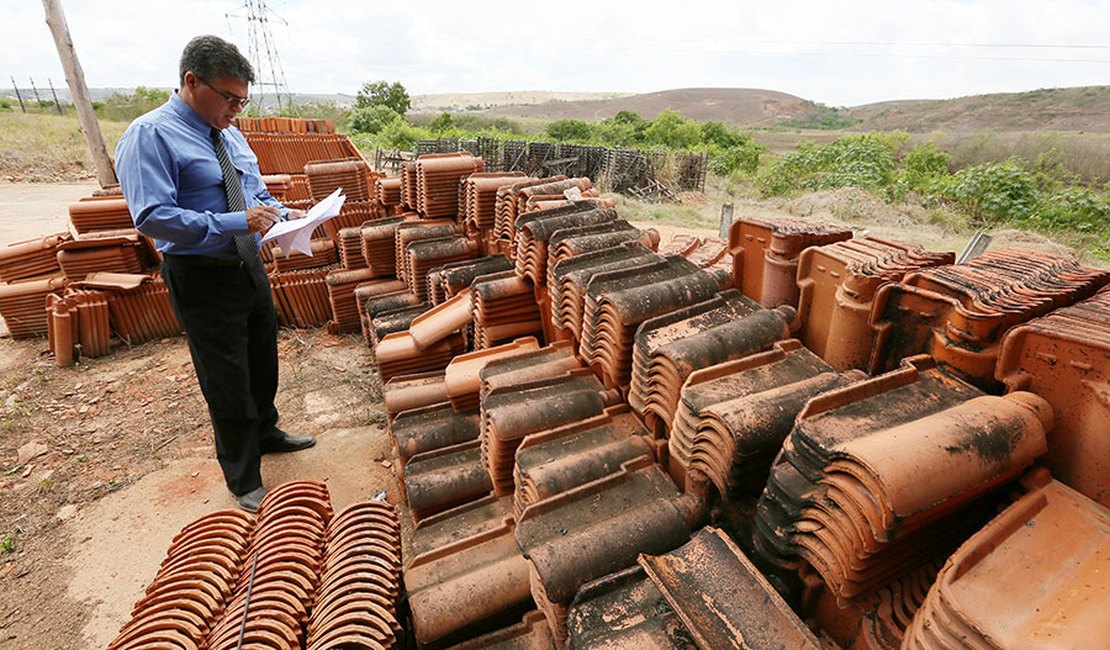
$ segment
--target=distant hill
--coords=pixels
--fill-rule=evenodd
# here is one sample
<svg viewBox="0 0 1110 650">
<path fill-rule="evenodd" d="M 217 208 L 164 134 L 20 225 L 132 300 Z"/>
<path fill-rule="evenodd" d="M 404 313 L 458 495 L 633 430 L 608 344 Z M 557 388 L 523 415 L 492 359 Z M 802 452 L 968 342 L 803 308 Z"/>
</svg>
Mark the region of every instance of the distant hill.
<svg viewBox="0 0 1110 650">
<path fill-rule="evenodd" d="M 606 99 L 575 101 L 552 101 L 541 104 L 508 106 L 483 111 L 490 115 L 513 117 L 530 117 L 550 120 L 565 119 L 598 120 L 611 117 L 622 111 L 632 111 L 647 119 L 654 119 L 662 110 L 676 109 L 685 117 L 701 121 L 718 120 L 736 125 L 767 126 L 801 117 L 820 110 L 814 103 L 786 93 L 761 89 L 692 88 L 671 90 Z"/>
<path fill-rule="evenodd" d="M 505 91 L 499 92 L 433 94 L 412 96 L 411 110 L 419 112 L 443 112 L 478 111 L 510 106 L 533 106 L 559 102 L 574 102 L 594 100 L 604 100 L 631 96 L 627 93 L 524 91 Z"/>
<path fill-rule="evenodd" d="M 881 102 L 850 108 L 848 114 L 863 121 L 857 128 L 880 130 L 902 129 L 913 132 L 927 132 L 935 130 L 960 131 L 1061 131 L 1110 132 L 1110 86 L 1043 89 L 1017 93 L 1002 93 L 972 96 L 943 100 L 914 100 Z"/>
</svg>

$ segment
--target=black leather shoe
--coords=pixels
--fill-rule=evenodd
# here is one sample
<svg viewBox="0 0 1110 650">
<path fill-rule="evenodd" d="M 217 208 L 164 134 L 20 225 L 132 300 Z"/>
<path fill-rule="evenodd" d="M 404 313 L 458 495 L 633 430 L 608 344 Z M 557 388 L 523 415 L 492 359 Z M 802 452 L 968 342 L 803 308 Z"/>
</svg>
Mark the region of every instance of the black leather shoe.
<svg viewBox="0 0 1110 650">
<path fill-rule="evenodd" d="M 248 512 L 252 513 L 256 512 L 260 504 L 267 494 L 268 490 L 264 487 L 260 487 L 248 493 L 237 497 L 239 507 Z"/>
<path fill-rule="evenodd" d="M 275 453 L 281 453 L 294 452 L 314 446 L 316 442 L 315 436 L 305 435 L 300 436 L 294 435 L 284 434 L 282 438 L 264 445 L 262 449 L 262 454 Z"/>
</svg>

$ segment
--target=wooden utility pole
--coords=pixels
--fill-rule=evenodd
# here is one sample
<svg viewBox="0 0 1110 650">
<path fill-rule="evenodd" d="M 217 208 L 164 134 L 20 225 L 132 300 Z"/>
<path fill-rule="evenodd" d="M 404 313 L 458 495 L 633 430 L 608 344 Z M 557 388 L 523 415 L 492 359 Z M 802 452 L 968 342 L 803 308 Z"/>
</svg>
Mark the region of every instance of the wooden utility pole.
<svg viewBox="0 0 1110 650">
<path fill-rule="evenodd" d="M 54 39 L 86 141 L 94 162 L 99 183 L 103 189 L 118 183 L 109 158 L 106 147 L 90 98 L 82 69 L 78 60 L 60 0 L 43 0 L 46 20 Z"/>
<path fill-rule="evenodd" d="M 26 109 L 21 95 L 19 91 L 18 86 L 13 75 L 11 78 L 13 86 L 19 102 L 22 113 L 26 113 Z"/>
</svg>

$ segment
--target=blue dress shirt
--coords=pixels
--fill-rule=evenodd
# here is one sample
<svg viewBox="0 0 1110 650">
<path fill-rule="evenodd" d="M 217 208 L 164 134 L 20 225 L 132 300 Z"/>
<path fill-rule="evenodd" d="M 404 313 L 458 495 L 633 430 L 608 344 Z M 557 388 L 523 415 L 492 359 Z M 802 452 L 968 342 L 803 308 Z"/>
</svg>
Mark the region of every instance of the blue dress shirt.
<svg viewBox="0 0 1110 650">
<path fill-rule="evenodd" d="M 119 141 L 115 155 L 116 172 L 133 220 L 140 233 L 156 240 L 156 247 L 163 253 L 207 256 L 228 259 L 238 259 L 233 237 L 249 233 L 245 212 L 229 212 L 222 173 L 210 135 L 211 127 L 175 93 L 167 103 L 133 121 Z M 230 127 L 220 133 L 231 161 L 239 173 L 247 206 L 270 205 L 286 211 L 266 190 L 256 157 L 238 128 Z"/>
</svg>

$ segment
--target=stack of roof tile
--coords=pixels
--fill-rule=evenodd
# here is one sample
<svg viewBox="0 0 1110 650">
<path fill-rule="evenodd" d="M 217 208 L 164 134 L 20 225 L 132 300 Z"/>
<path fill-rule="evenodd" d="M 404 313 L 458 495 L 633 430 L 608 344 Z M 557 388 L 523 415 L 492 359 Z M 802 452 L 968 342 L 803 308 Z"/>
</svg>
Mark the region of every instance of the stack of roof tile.
<svg viewBox="0 0 1110 650">
<path fill-rule="evenodd" d="M 606 408 L 600 415 L 562 425 L 526 436 L 516 451 L 514 508 L 518 516 L 532 504 L 616 472 L 624 463 L 637 458 L 654 459 L 654 448 L 648 431 L 624 404 Z"/>
<path fill-rule="evenodd" d="M 770 350 L 693 372 L 684 384 L 668 442 L 671 474 L 677 478 L 684 477 L 687 491 L 703 492 L 705 480 L 716 489 L 718 498 L 729 501 L 758 495 L 764 486 L 773 460 L 793 426 L 795 417 L 810 398 L 825 391 L 846 386 L 857 375 L 840 375 L 796 340 L 776 342 Z"/>
<path fill-rule="evenodd" d="M 495 213 L 494 228 L 491 235 L 494 239 L 501 240 L 509 245 L 515 237 L 515 221 L 518 216 L 523 205 L 532 193 L 526 195 L 523 201 L 517 201 L 518 193 L 528 188 L 535 187 L 555 187 L 554 183 L 566 181 L 567 177 L 560 175 L 540 179 L 532 177 L 523 178 L 509 185 L 503 185 L 497 191 L 495 202 Z"/>
<path fill-rule="evenodd" d="M 58 244 L 57 261 L 67 279 L 72 280 L 82 280 L 87 274 L 100 271 L 124 273 L 139 273 L 153 264 L 153 258 L 148 243 L 138 235 L 137 231 L 131 231 L 135 233 L 121 236 L 80 238 Z"/>
<path fill-rule="evenodd" d="M 445 384 L 445 373 L 431 372 L 396 376 L 381 386 L 382 400 L 387 416 L 387 423 L 391 423 L 396 416 L 402 412 L 434 405 L 438 406 L 448 401 Z"/>
<path fill-rule="evenodd" d="M 498 360 L 510 358 L 540 349 L 539 341 L 534 337 L 524 337 L 502 345 L 475 351 L 455 357 L 446 368 L 444 380 L 445 397 L 459 413 L 478 409 L 480 401 L 480 390 L 481 386 L 480 373 L 489 364 Z"/>
<path fill-rule="evenodd" d="M 170 302 L 168 290 L 160 275 L 121 275 L 117 284 L 110 280 L 102 282 L 98 279 L 96 286 L 107 289 L 111 324 L 118 336 L 130 345 L 177 335 L 182 332 L 182 327 Z"/>
<path fill-rule="evenodd" d="M 556 376 L 517 383 L 493 390 L 483 396 L 481 402 L 481 457 L 492 480 L 495 494 L 499 496 L 513 493 L 515 451 L 527 435 L 598 415 L 607 407 L 619 403 L 621 397 L 614 391 L 608 390 L 585 368 Z M 507 361 L 533 359 L 526 354 Z M 493 366 L 503 370 L 512 364 Z"/>
<path fill-rule="evenodd" d="M 549 268 L 548 290 L 550 297 L 553 325 L 560 335 L 576 342 L 581 340 L 582 326 L 584 317 L 587 285 L 594 276 L 610 271 L 641 266 L 661 259 L 655 252 L 637 242 L 629 242 L 621 245 L 589 252 L 563 259 Z"/>
<path fill-rule="evenodd" d="M 379 177 L 375 182 L 375 189 L 374 196 L 378 203 L 388 208 L 400 205 L 402 203 L 401 196 L 401 183 L 402 181 L 400 177 L 392 178 Z"/>
<path fill-rule="evenodd" d="M 375 348 L 388 334 L 402 333 L 409 328 L 414 319 L 432 307 L 429 303 L 421 302 L 405 307 L 379 308 L 377 303 L 389 303 L 397 298 L 391 296 L 380 298 L 368 299 L 366 307 L 370 322 L 369 326 L 370 344 L 371 348 Z M 432 367 L 396 373 L 394 374 L 410 374 L 435 370 L 442 371 L 448 361 L 442 366 L 436 364 Z M 465 342 L 459 335 L 458 344 L 461 352 L 465 347 Z M 407 337 L 406 348 L 411 341 L 411 337 Z M 387 377 L 382 380 L 387 381 Z"/>
<path fill-rule="evenodd" d="M 351 270 L 332 270 L 325 277 L 332 318 L 329 324 L 329 330 L 335 333 L 344 333 L 359 330 L 361 321 L 359 311 L 355 296 L 355 288 L 360 284 L 374 279 L 376 275 L 373 269 L 366 268 Z"/>
<path fill-rule="evenodd" d="M 444 264 L 440 270 L 436 284 L 429 287 L 429 291 L 433 298 L 433 302 L 440 302 L 457 294 L 462 291 L 469 291 L 471 284 L 475 278 L 508 270 L 512 268 L 512 263 L 502 255 L 493 255 Z"/>
<path fill-rule="evenodd" d="M 488 497 L 420 521 L 413 532 L 409 556 L 404 572 L 404 581 L 411 611 L 413 633 L 418 643 L 442 645 L 501 627 L 506 618 L 514 619 L 533 606 L 529 588 L 528 565 L 513 535 L 515 522 L 511 512 L 511 499 Z"/>
<path fill-rule="evenodd" d="M 520 622 L 505 627 L 467 640 L 451 647 L 451 650 L 509 650 L 513 648 L 540 650 L 553 650 L 555 646 L 543 614 L 536 610 L 531 610 L 524 614 Z"/>
<path fill-rule="evenodd" d="M 477 242 L 460 235 L 412 240 L 406 246 L 404 259 L 405 271 L 404 276 L 411 292 L 419 298 L 430 301 L 428 272 L 434 268 L 450 263 L 471 259 L 477 256 L 479 247 Z"/>
<path fill-rule="evenodd" d="M 535 180 L 524 176 L 523 172 L 479 172 L 462 179 L 463 202 L 460 210 L 464 224 L 473 230 L 484 231 L 492 231 L 495 225 L 497 194 L 500 188 L 511 184 Z"/>
<path fill-rule="evenodd" d="M 262 177 L 266 190 L 273 198 L 280 202 L 289 199 L 288 195 L 293 191 L 293 176 L 290 174 L 270 174 Z"/>
<path fill-rule="evenodd" d="M 644 320 L 709 299 L 718 292 L 719 285 L 716 279 L 681 256 L 673 255 L 660 258 L 643 265 L 597 274 L 591 279 L 587 288 L 579 353 L 587 364 L 596 366 L 607 385 L 614 387 L 628 386 L 631 379 L 632 351 L 636 329 Z"/>
<path fill-rule="evenodd" d="M 359 315 L 361 329 L 367 345 L 373 346 L 374 340 L 371 335 L 372 329 L 372 318 L 374 314 L 393 309 L 413 307 L 421 302 L 409 292 L 405 283 L 398 280 L 386 279 L 380 279 L 363 283 L 356 286 L 353 293 L 355 302 Z M 372 303 L 374 308 L 370 308 Z"/>
<path fill-rule="evenodd" d="M 813 567 L 837 600 L 848 601 L 881 587 L 964 540 L 990 513 L 992 493 L 1015 477 L 1046 450 L 1045 433 L 1052 425 L 1052 407 L 1033 393 L 1018 392 L 1002 397 L 988 396 L 932 367 L 927 358 L 917 357 L 903 369 L 813 398 L 801 413 L 775 464 L 757 508 L 755 544 L 758 553 L 771 564 L 786 567 L 795 555 Z"/>
<path fill-rule="evenodd" d="M 635 648 L 648 647 L 663 650 L 683 650 L 695 647 L 694 640 L 654 583 L 649 580 L 641 566 L 637 564 L 628 568 L 589 582 L 581 587 L 568 609 L 566 625 L 568 635 L 566 647 L 579 649 L 600 650 L 611 648 Z"/>
<path fill-rule="evenodd" d="M 453 221 L 442 219 L 434 220 L 408 220 L 398 223 L 392 230 L 391 242 L 395 246 L 394 255 L 397 277 L 408 282 L 408 247 L 411 243 L 423 240 L 454 237 L 459 234 L 457 225 Z"/>
<path fill-rule="evenodd" d="M 404 222 L 404 217 L 397 216 L 378 220 L 361 227 L 361 249 L 363 258 L 367 266 L 374 269 L 379 276 L 392 276 L 396 274 L 396 245 L 394 239 L 398 226 Z"/>
<path fill-rule="evenodd" d="M 69 233 L 59 233 L 28 241 L 11 244 L 0 248 L 0 282 L 9 283 L 41 276 L 56 275 L 61 271 L 57 259 L 57 250 L 59 245 L 71 239 Z"/>
<path fill-rule="evenodd" d="M 798 258 L 804 248 L 825 245 L 852 238 L 851 229 L 815 223 L 793 217 L 761 218 L 748 216 L 734 219 L 729 232 L 729 248 L 733 263 L 733 286 L 766 307 L 773 307 L 785 304 L 798 306 L 797 270 Z"/>
<path fill-rule="evenodd" d="M 682 385 L 693 371 L 754 353 L 767 348 L 773 343 L 789 336 L 794 310 L 786 306 L 771 310 L 763 310 L 753 301 L 734 290 L 729 290 L 702 302 L 644 321 L 636 331 L 632 362 L 632 376 L 628 398 L 631 405 L 657 434 L 665 434 L 672 421 Z"/>
<path fill-rule="evenodd" d="M 258 160 L 261 173 L 265 175 L 276 174 L 303 174 L 306 165 L 317 161 L 342 160 L 361 156 L 348 135 L 329 133 L 277 133 L 245 132 L 244 136 Z"/>
<path fill-rule="evenodd" d="M 574 354 L 573 346 L 566 342 L 555 342 L 537 350 L 490 361 L 479 371 L 480 387 L 480 401 L 484 401 L 494 391 L 538 380 L 565 376 L 568 372 L 581 368 L 581 363 Z"/>
<path fill-rule="evenodd" d="M 48 338 L 58 366 L 69 366 L 80 356 L 92 358 L 107 355 L 110 351 L 111 328 L 107 296 L 103 291 L 87 290 L 67 287 L 64 297 L 54 294 L 48 294 L 46 304 L 48 315 Z"/>
<path fill-rule="evenodd" d="M 103 198 L 86 198 L 69 206 L 69 217 L 75 231 L 80 235 L 91 231 L 133 228 L 134 226 L 126 201 L 122 198 L 107 197 Z"/>
<path fill-rule="evenodd" d="M 274 269 L 279 272 L 322 267 L 336 265 L 339 261 L 335 243 L 329 239 L 315 239 L 310 241 L 310 248 L 313 254 L 310 256 L 298 251 L 292 251 L 288 256 L 276 245 L 270 250 L 274 264 Z"/>
<path fill-rule="evenodd" d="M 653 229 L 642 231 L 621 218 L 602 223 L 563 228 L 552 234 L 548 240 L 548 258 L 546 262 L 547 276 L 543 283 L 549 283 L 554 266 L 564 259 L 575 256 L 636 241 L 651 249 L 658 248 L 659 234 Z"/>
<path fill-rule="evenodd" d="M 330 267 L 269 273 L 269 279 L 280 323 L 287 326 L 306 328 L 323 326 L 332 315 L 328 297 L 328 288 L 325 279 L 329 272 L 337 269 Z"/>
<path fill-rule="evenodd" d="M 416 162 L 406 160 L 401 163 L 401 169 L 400 178 L 401 182 L 400 189 L 401 205 L 408 210 L 416 210 L 418 204 L 417 189 L 417 173 Z"/>
<path fill-rule="evenodd" d="M 731 273 L 731 255 L 729 251 L 727 241 L 713 237 L 706 237 L 696 249 L 687 255 L 688 259 L 701 268 L 718 267 Z"/>
<path fill-rule="evenodd" d="M 327 529 L 319 587 L 307 626 L 306 650 L 325 650 L 338 647 L 369 647 L 392 648 L 403 646 L 404 635 L 398 611 L 400 596 L 401 546 L 399 522 L 394 508 L 385 501 L 366 501 L 353 504 L 335 515 Z"/>
<path fill-rule="evenodd" d="M 1110 401 L 1105 388 L 1110 384 L 1110 288 L 1105 288 L 1091 299 L 1052 312 L 1046 316 L 1009 330 L 1002 342 L 996 376 L 1010 390 L 1028 390 L 1048 400 L 1056 414 L 1056 427 L 1049 433 L 1046 465 L 1056 478 L 1106 507 L 1110 507 L 1110 437 L 1105 424 L 1110 421 Z"/>
<path fill-rule="evenodd" d="M 404 467 L 411 458 L 423 453 L 467 442 L 478 440 L 480 427 L 478 411 L 460 412 L 456 411 L 445 402 L 404 410 L 396 414 L 390 423 L 388 429 L 398 453 L 399 464 Z"/>
<path fill-rule="evenodd" d="M 1007 329 L 1057 308 L 1089 297 L 1110 281 L 1110 270 L 1084 269 L 1074 258 L 1058 257 L 1022 249 L 1001 249 L 990 251 L 964 264 L 929 268 L 906 275 L 901 282 L 881 286 L 875 297 L 871 321 L 877 333 L 874 351 L 868 370 L 873 374 L 895 367 L 901 358 L 925 352 L 984 389 L 996 390 L 994 375 L 1001 338 Z"/>
<path fill-rule="evenodd" d="M 549 251 L 548 239 L 561 229 L 609 223 L 617 220 L 617 212 L 610 208 L 599 208 L 588 200 L 581 200 L 564 206 L 531 212 L 518 217 L 516 225 L 517 231 L 515 243 L 515 262 L 517 275 L 531 279 L 534 284 L 541 285 L 546 282 Z"/>
<path fill-rule="evenodd" d="M 883 284 L 899 281 L 908 273 L 928 267 L 950 264 L 954 261 L 954 253 L 931 253 L 920 246 L 866 237 L 806 248 L 799 257 L 797 281 L 800 293 L 798 305 L 798 337 L 808 347 L 840 371 L 851 368 L 866 369 L 874 343 L 874 331 L 870 325 L 869 318 L 875 294 Z"/>
<path fill-rule="evenodd" d="M 416 209 L 426 218 L 444 217 L 458 219 L 461 211 L 459 200 L 459 188 L 461 179 L 473 173 L 483 171 L 484 165 L 483 159 L 465 151 L 453 153 L 420 155 L 415 162 L 416 174 Z"/>
<path fill-rule="evenodd" d="M 325 532 L 333 513 L 327 488 L 321 482 L 295 481 L 280 485 L 270 491 L 259 506 L 257 522 L 247 550 L 248 561 L 244 564 L 228 606 L 209 631 L 205 647 L 215 650 L 233 650 L 241 643 L 243 647 L 266 647 L 299 648 L 303 641 L 302 631 L 314 601 L 322 567 Z"/>
<path fill-rule="evenodd" d="M 1110 545 L 1110 511 L 1058 482 L 1051 481 L 1023 497 L 965 542 L 948 560 L 908 630 L 902 648 L 913 650 L 947 647 L 1004 648 L 1055 647 L 1107 647 L 1110 643 L 1110 622 L 1104 610 L 1110 590 L 1110 577 L 1106 570 L 1106 552 Z"/>
<path fill-rule="evenodd" d="M 707 527 L 695 534 L 690 542 L 667 554 L 654 556 L 644 554 L 639 557 L 639 563 L 693 638 L 698 648 L 785 648 L 815 650 L 825 647 L 737 546 L 719 529 Z"/>
<path fill-rule="evenodd" d="M 362 157 L 344 160 L 331 160 L 324 162 L 313 162 L 305 165 L 304 171 L 307 178 L 313 201 L 319 202 L 340 188 L 350 201 L 370 201 L 376 199 L 374 195 L 374 183 L 378 175 L 370 169 L 369 165 Z"/>
<path fill-rule="evenodd" d="M 250 569 L 249 563 L 244 569 L 244 555 L 247 551 L 255 524 L 254 517 L 241 511 L 223 510 L 206 515 L 184 527 L 174 538 L 154 578 L 132 610 L 131 617 L 108 646 L 108 650 L 122 650 L 172 645 L 176 647 L 201 647 L 213 623 L 221 618 L 226 605 L 242 574 Z"/>
<path fill-rule="evenodd" d="M 374 220 L 386 218 L 385 210 L 375 201 L 367 201 L 347 200 L 341 208 L 339 215 L 325 222 L 313 232 L 314 237 L 327 237 L 337 241 L 341 229 L 351 227 L 357 227 Z"/>
<path fill-rule="evenodd" d="M 4 319 L 7 328 L 12 337 L 17 339 L 43 335 L 47 333 L 47 315 L 44 307 L 47 294 L 62 290 L 65 285 L 65 277 L 57 276 L 52 278 L 25 280 L 10 284 L 0 284 L 0 314 Z"/>
<path fill-rule="evenodd" d="M 515 536 L 528 562 L 531 592 L 539 608 L 545 615 L 554 638 L 561 644 L 567 639 L 566 621 L 567 609 L 581 586 L 589 581 L 633 565 L 640 553 L 657 554 L 664 553 L 682 544 L 702 518 L 700 503 L 696 497 L 681 493 L 658 466 L 643 457 L 623 464 L 620 471 L 531 505 L 518 519 Z"/>
<path fill-rule="evenodd" d="M 532 284 L 528 280 L 515 275 L 511 270 L 477 277 L 473 280 L 470 291 L 474 310 L 474 348 L 479 349 L 488 348 L 522 336 L 538 335 L 542 333 L 541 315 Z"/>
<path fill-rule="evenodd" d="M 489 495 L 492 488 L 491 479 L 482 461 L 480 441 L 472 440 L 418 454 L 409 459 L 402 469 L 402 479 L 409 508 L 415 523 L 430 516 Z"/>
<path fill-rule="evenodd" d="M 461 333 L 453 333 L 424 348 L 419 347 L 415 339 L 406 331 L 394 331 L 378 339 L 375 348 L 375 358 L 382 381 L 387 381 L 394 376 L 432 371 L 443 371 L 454 357 L 464 351 L 465 347 Z M 413 314 L 412 318 L 408 319 L 409 324 L 420 314 Z"/>
<path fill-rule="evenodd" d="M 240 116 L 235 119 L 236 126 L 244 133 L 253 132 L 280 132 L 327 134 L 336 132 L 333 120 L 280 117 L 248 117 Z"/>
<path fill-rule="evenodd" d="M 360 226 L 342 228 L 338 232 L 338 242 L 339 260 L 343 267 L 348 270 L 366 268 L 368 264 L 362 254 L 362 235 Z"/>
</svg>

